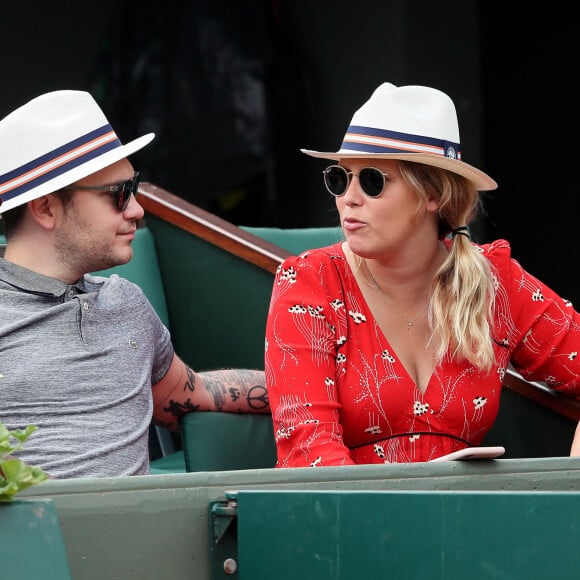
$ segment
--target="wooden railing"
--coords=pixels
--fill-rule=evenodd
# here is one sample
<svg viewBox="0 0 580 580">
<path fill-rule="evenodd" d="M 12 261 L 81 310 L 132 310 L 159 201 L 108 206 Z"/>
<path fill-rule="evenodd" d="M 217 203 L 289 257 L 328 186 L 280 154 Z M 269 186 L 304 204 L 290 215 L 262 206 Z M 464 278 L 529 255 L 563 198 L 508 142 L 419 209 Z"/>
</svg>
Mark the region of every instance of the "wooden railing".
<svg viewBox="0 0 580 580">
<path fill-rule="evenodd" d="M 276 272 L 278 265 L 291 254 L 285 250 L 262 239 L 248 232 L 157 186 L 149 183 L 142 183 L 139 188 L 139 202 L 146 211 L 238 257 L 272 273 Z"/>
<path fill-rule="evenodd" d="M 511 390 L 516 392 L 534 401 L 539 404 L 575 421 L 580 421 L 580 401 L 552 390 L 539 383 L 529 382 L 513 371 L 508 369 L 504 378 L 503 385 Z"/>
<path fill-rule="evenodd" d="M 139 190 L 139 201 L 146 211 L 238 257 L 274 274 L 279 264 L 291 254 L 285 250 L 241 229 L 234 225 L 155 185 L 148 183 L 141 183 Z M 504 386 L 532 400 L 541 405 L 575 421 L 580 420 L 580 401 L 560 394 L 549 389 L 538 383 L 528 382 L 515 372 L 508 370 L 504 380 Z"/>
</svg>

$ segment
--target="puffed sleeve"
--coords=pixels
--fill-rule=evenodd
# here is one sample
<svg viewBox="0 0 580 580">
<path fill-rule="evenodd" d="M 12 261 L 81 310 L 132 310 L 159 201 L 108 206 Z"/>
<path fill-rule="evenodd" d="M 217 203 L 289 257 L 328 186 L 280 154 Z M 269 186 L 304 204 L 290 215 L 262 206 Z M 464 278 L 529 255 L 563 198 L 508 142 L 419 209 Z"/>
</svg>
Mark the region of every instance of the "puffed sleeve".
<svg viewBox="0 0 580 580">
<path fill-rule="evenodd" d="M 342 429 L 339 419 L 339 405 L 335 383 L 337 347 L 338 338 L 346 331 L 333 306 L 340 298 L 342 287 L 339 276 L 330 256 L 321 249 L 286 260 L 279 268 L 274 283 L 266 331 L 265 368 L 278 454 L 278 467 L 324 466 L 354 464 L 349 452 L 342 440 Z"/>
<path fill-rule="evenodd" d="M 562 298 L 540 281 L 524 270 L 518 262 L 512 258 L 508 243 L 502 240 L 489 246 L 488 255 L 496 277 L 496 319 L 499 325 L 500 339 L 510 346 L 512 364 L 526 379 L 544 382 L 552 388 L 576 397 L 580 396 L 580 357 L 577 356 L 580 351 L 580 316 L 575 310 L 571 302 Z"/>
</svg>

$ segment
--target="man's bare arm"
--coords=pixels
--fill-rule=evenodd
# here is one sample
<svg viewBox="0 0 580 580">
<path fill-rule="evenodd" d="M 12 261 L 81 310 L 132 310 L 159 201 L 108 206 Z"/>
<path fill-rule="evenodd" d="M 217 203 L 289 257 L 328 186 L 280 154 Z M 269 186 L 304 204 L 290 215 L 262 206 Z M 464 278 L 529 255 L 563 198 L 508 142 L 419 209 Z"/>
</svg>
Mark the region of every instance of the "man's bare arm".
<svg viewBox="0 0 580 580">
<path fill-rule="evenodd" d="M 159 425 L 175 431 L 179 430 L 179 418 L 186 413 L 194 411 L 218 411 L 252 413 L 269 413 L 270 409 L 263 371 L 240 369 L 230 369 L 196 373 L 175 356 L 169 370 L 163 379 L 153 387 L 154 413 L 154 421 Z"/>
</svg>

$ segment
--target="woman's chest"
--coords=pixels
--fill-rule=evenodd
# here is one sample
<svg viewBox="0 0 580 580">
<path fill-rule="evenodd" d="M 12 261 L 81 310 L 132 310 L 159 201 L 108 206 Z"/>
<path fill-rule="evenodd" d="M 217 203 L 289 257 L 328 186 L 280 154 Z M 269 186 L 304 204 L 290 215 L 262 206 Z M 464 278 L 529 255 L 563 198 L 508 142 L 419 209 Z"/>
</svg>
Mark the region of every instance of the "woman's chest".
<svg viewBox="0 0 580 580">
<path fill-rule="evenodd" d="M 503 368 L 495 366 L 489 373 L 481 373 L 471 365 L 444 361 L 438 366 L 433 368 L 422 390 L 400 359 L 399 354 L 386 339 L 375 321 L 367 320 L 353 324 L 347 324 L 344 329 L 344 340 L 338 351 L 335 379 L 342 423 L 345 428 L 345 435 L 356 433 L 356 439 L 388 433 L 414 431 L 421 425 L 421 429 L 449 429 L 462 430 L 468 426 L 476 430 L 481 426 L 492 423 L 498 410 L 503 374 Z"/>
</svg>

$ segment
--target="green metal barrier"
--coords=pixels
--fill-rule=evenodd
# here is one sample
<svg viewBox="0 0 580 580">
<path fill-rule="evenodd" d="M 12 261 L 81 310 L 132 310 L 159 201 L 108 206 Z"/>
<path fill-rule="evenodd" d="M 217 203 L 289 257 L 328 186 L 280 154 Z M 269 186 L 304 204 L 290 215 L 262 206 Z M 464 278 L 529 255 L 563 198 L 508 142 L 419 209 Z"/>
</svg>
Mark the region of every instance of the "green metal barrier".
<svg viewBox="0 0 580 580">
<path fill-rule="evenodd" d="M 310 491 L 445 491 L 460 490 L 474 492 L 498 491 L 511 492 L 519 491 L 534 492 L 533 498 L 549 491 L 555 495 L 580 489 L 580 457 L 524 460 L 480 460 L 461 462 L 290 469 L 264 469 L 96 479 L 49 481 L 23 492 L 22 498 L 45 497 L 54 500 L 73 579 L 78 580 L 101 578 L 184 580 L 191 578 L 210 580 L 210 501 L 225 501 L 226 492 L 251 490 Z M 563 529 L 547 529 L 543 533 L 562 537 Z M 570 517 L 576 519 L 578 511 L 576 505 L 570 507 Z M 351 527 L 363 534 L 362 525 L 355 520 Z"/>
<path fill-rule="evenodd" d="M 53 502 L 49 499 L 37 499 L 0 504 L 0 577 L 4 580 L 30 580 L 34 579 L 53 580 L 66 580 L 71 578 L 65 547 Z"/>
<path fill-rule="evenodd" d="M 580 527 L 576 521 L 580 509 L 580 495 L 576 493 L 479 492 L 435 491 L 360 492 L 338 491 L 314 492 L 292 491 L 245 491 L 237 493 L 238 577 L 242 580 L 290 579 L 347 580 L 359 578 L 379 578 L 447 580 L 452 579 L 487 580 L 491 578 L 541 580 L 552 578 L 576 580 L 580 574 Z"/>
</svg>

